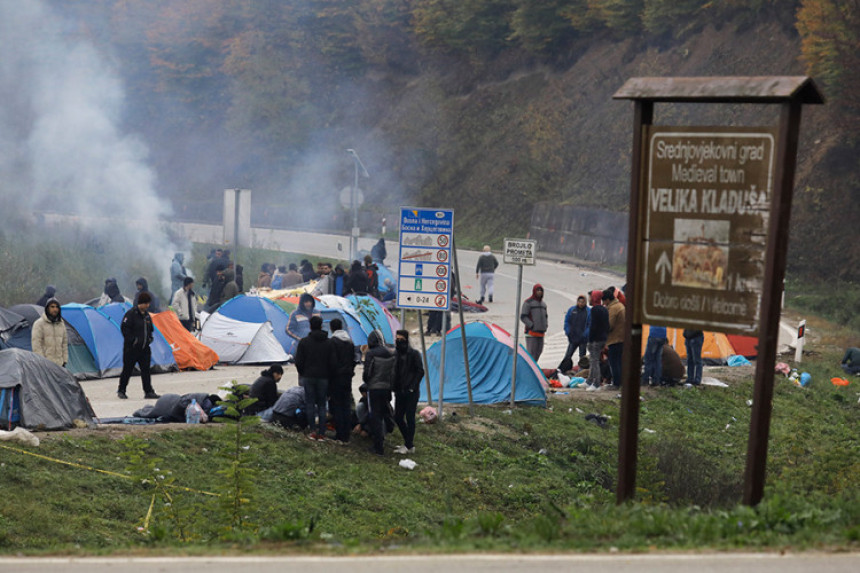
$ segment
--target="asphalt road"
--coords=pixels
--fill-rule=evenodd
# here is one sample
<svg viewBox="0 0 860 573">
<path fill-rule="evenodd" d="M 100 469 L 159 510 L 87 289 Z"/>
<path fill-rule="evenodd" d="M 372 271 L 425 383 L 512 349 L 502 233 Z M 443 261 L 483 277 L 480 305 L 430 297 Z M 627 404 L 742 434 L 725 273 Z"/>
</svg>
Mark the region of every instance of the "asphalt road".
<svg viewBox="0 0 860 573">
<path fill-rule="evenodd" d="M 27 572 L 60 571 L 67 573 L 104 573 L 121 571 L 140 573 L 222 573 L 243 570 L 265 573 L 285 572 L 322 573 L 332 571 L 348 571 L 352 573 L 391 573 L 405 571 L 412 573 L 436 573 L 441 570 L 447 573 L 500 573 L 518 571 L 533 573 L 555 573 L 571 571 L 585 571 L 592 573 L 676 573 L 692 571 L 699 573 L 734 573 L 754 571 L 760 573 L 853 573 L 860 570 L 860 554 L 809 554 L 787 555 L 765 553 L 755 554 L 611 555 L 478 555 L 446 556 L 440 555 L 341 557 L 301 557 L 293 556 L 198 558 L 164 557 L 140 558 L 0 558 L 0 572 Z"/>
</svg>

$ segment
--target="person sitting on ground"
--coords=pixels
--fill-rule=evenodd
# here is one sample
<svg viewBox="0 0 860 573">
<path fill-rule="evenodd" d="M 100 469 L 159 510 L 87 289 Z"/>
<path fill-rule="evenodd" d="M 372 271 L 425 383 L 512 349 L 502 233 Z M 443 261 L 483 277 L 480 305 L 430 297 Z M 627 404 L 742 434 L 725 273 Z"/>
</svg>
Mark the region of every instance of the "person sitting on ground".
<svg viewBox="0 0 860 573">
<path fill-rule="evenodd" d="M 49 300 L 54 299 L 57 291 L 56 287 L 52 285 L 47 285 L 44 294 L 40 297 L 36 303 L 38 306 L 45 307 Z"/>
<path fill-rule="evenodd" d="M 385 293 L 381 297 L 381 302 L 386 302 L 395 300 L 397 294 L 394 283 L 389 277 L 384 280 L 384 284 L 387 289 Z"/>
<path fill-rule="evenodd" d="M 274 406 L 278 399 L 277 383 L 282 379 L 283 373 L 283 367 L 279 364 L 271 364 L 269 368 L 260 372 L 260 375 L 252 384 L 249 391 L 249 397 L 258 400 L 243 410 L 243 415 L 256 415 Z"/>
<path fill-rule="evenodd" d="M 662 356 L 662 368 L 661 385 L 668 386 L 675 386 L 680 383 L 684 376 L 685 372 L 685 368 L 678 353 L 669 343 L 663 345 Z"/>
<path fill-rule="evenodd" d="M 281 394 L 272 409 L 272 422 L 287 429 L 291 429 L 302 430 L 308 426 L 306 412 L 305 389 L 301 386 L 295 386 L 287 389 Z"/>
<path fill-rule="evenodd" d="M 59 301 L 52 298 L 47 301 L 44 312 L 39 319 L 33 323 L 31 333 L 32 349 L 34 353 L 41 355 L 61 367 L 65 367 L 69 360 L 68 347 L 68 337 L 65 324 L 62 318 Z"/>
<path fill-rule="evenodd" d="M 848 347 L 841 361 L 841 368 L 848 374 L 860 374 L 860 348 L 854 347 Z"/>
</svg>

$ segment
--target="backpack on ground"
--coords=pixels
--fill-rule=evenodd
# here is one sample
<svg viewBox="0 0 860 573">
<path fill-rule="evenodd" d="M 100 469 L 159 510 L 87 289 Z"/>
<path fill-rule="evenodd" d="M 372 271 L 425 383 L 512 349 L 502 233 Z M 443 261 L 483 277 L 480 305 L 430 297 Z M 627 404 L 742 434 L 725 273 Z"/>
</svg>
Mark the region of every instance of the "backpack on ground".
<svg viewBox="0 0 860 573">
<path fill-rule="evenodd" d="M 392 390 L 394 383 L 396 367 L 396 357 L 393 355 L 386 357 L 375 356 L 370 365 L 370 372 L 367 384 L 368 390 Z"/>
</svg>

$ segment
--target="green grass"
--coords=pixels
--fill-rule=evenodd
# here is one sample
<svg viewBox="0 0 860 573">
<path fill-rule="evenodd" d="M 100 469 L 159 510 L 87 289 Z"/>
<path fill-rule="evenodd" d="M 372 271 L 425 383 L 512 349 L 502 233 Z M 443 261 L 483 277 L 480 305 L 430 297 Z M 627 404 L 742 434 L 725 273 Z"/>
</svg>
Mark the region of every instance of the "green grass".
<svg viewBox="0 0 860 573">
<path fill-rule="evenodd" d="M 310 442 L 301 435 L 265 426 L 252 426 L 241 440 L 255 487 L 249 491 L 241 530 L 227 528 L 222 503 L 209 496 L 177 490 L 172 504 L 191 532 L 188 542 L 180 542 L 164 505 L 159 501 L 148 535 L 140 532 L 154 491 L 144 484 L 1 449 L 0 553 L 84 553 L 253 551 L 374 552 L 384 548 L 417 551 L 513 550 L 518 551 L 572 550 L 577 551 L 732 548 L 857 549 L 860 538 L 860 447 L 853 429 L 858 428 L 857 383 L 839 389 L 828 382 L 840 372 L 830 356 L 803 365 L 813 376 L 813 385 L 805 390 L 778 379 L 775 390 L 766 497 L 755 510 L 740 505 L 752 392 L 751 373 L 733 382 L 729 388 L 647 390 L 641 410 L 637 502 L 615 506 L 619 400 L 581 402 L 553 398 L 549 408 L 478 407 L 475 419 L 462 408 L 446 424 L 419 425 L 415 471 L 399 468 L 396 455 L 379 459 L 367 453 L 368 440 L 356 439 L 346 448 Z M 235 449 L 233 426 L 214 424 L 197 428 L 98 431 L 48 436 L 34 453 L 117 472 L 126 471 L 125 448 L 117 436 L 131 431 L 146 441 L 148 455 L 159 458 L 157 471 L 180 486 L 213 492 L 225 491 L 223 456 Z M 584 419 L 591 411 L 612 416 L 605 430 Z M 734 369 L 726 369 L 716 377 L 736 377 Z"/>
</svg>

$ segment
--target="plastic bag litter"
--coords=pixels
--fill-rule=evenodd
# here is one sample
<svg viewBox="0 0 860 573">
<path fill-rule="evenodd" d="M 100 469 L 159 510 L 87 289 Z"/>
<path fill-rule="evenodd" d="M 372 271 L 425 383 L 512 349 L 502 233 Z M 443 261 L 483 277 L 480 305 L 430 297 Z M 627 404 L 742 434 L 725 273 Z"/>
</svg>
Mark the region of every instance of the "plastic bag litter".
<svg viewBox="0 0 860 573">
<path fill-rule="evenodd" d="M 556 375 L 556 379 L 560 382 L 563 387 L 568 386 L 569 383 L 571 379 L 560 371 L 557 371 Z"/>
<path fill-rule="evenodd" d="M 40 442 L 39 438 L 20 425 L 11 431 L 4 431 L 0 430 L 0 441 L 12 441 L 20 443 L 24 445 L 33 446 L 39 446 Z"/>
<path fill-rule="evenodd" d="M 729 385 L 715 378 L 711 377 L 704 377 L 701 382 L 702 385 L 712 386 L 719 387 L 727 387 Z"/>
<path fill-rule="evenodd" d="M 431 406 L 427 406 L 418 413 L 420 417 L 423 422 L 428 424 L 432 424 L 436 422 L 438 417 L 437 410 Z"/>
<path fill-rule="evenodd" d="M 727 364 L 732 367 L 739 366 L 747 366 L 752 363 L 743 356 L 739 355 L 731 355 L 727 360 Z"/>
<path fill-rule="evenodd" d="M 776 373 L 780 373 L 786 376 L 788 376 L 790 372 L 790 368 L 789 365 L 783 362 L 778 362 L 775 367 L 775 371 Z"/>
<path fill-rule="evenodd" d="M 586 384 L 586 379 L 581 377 L 572 377 L 568 383 L 568 387 L 573 388 L 575 388 Z"/>
<path fill-rule="evenodd" d="M 846 379 L 837 377 L 831 378 L 832 385 L 841 386 L 848 386 L 850 383 L 850 381 Z"/>
<path fill-rule="evenodd" d="M 410 459 L 406 458 L 400 460 L 398 465 L 404 468 L 409 470 L 413 470 L 418 464 L 414 461 Z"/>
<path fill-rule="evenodd" d="M 802 387 L 806 387 L 810 385 L 812 381 L 812 378 L 810 374 L 806 372 L 802 372 L 800 376 L 799 381 L 799 385 Z"/>
</svg>

